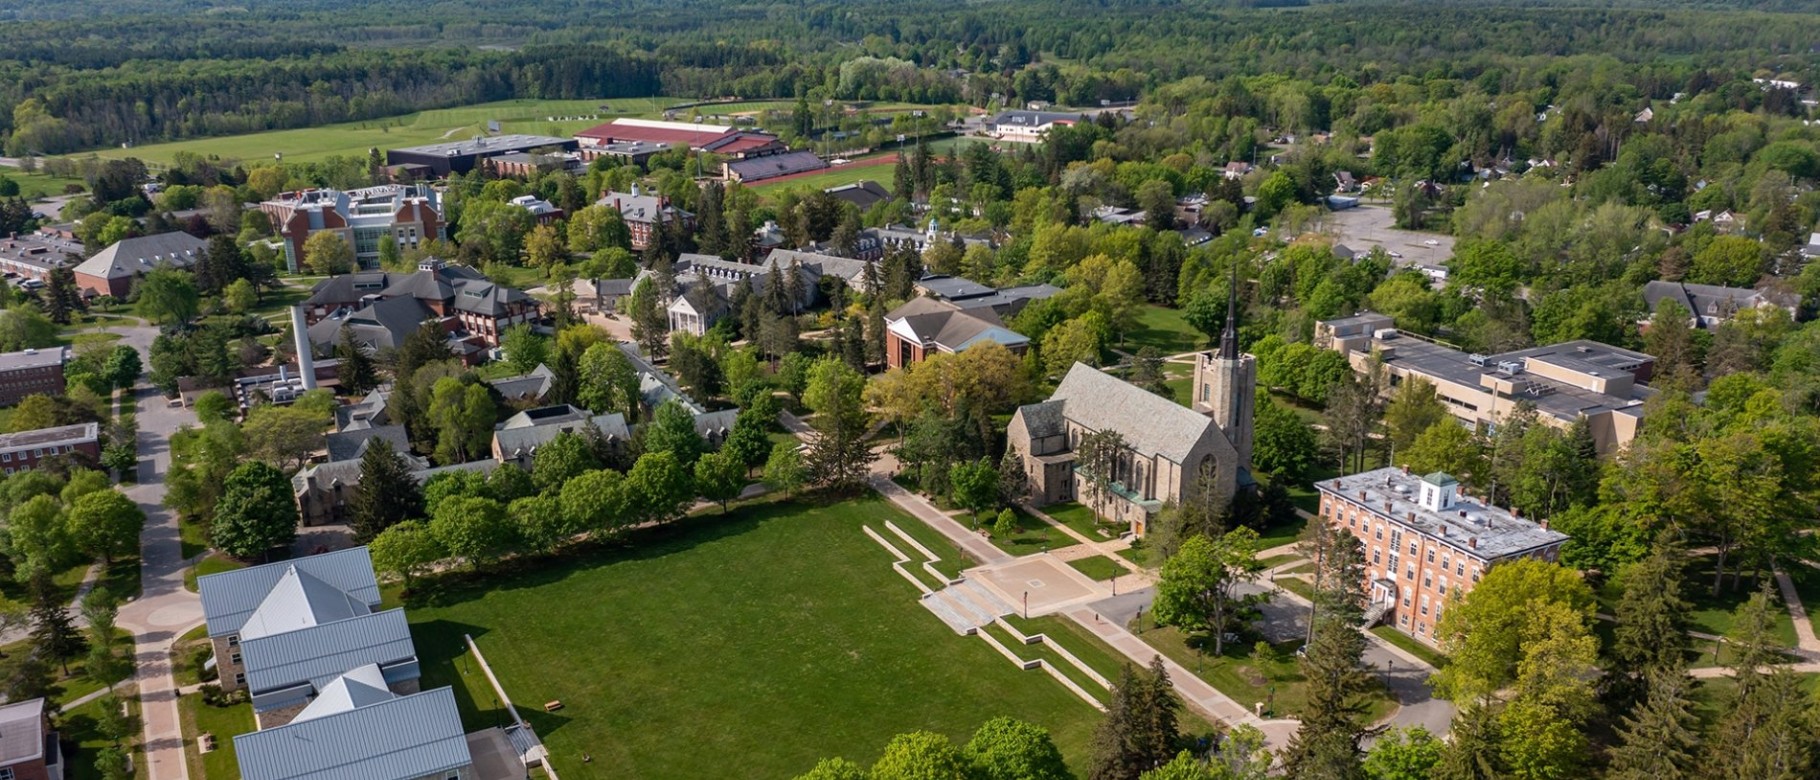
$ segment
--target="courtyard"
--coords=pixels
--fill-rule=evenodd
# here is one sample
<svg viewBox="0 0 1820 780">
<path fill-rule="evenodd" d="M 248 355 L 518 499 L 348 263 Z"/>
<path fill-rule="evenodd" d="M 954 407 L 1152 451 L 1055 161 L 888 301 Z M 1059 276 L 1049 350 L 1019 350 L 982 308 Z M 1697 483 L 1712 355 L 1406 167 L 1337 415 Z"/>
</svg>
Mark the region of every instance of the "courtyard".
<svg viewBox="0 0 1820 780">
<path fill-rule="evenodd" d="M 889 555 L 862 532 L 890 521 L 905 528 L 921 525 L 876 496 L 824 504 L 767 500 L 639 532 L 553 560 L 532 561 L 494 576 L 456 577 L 422 586 L 407 600 L 426 687 L 454 685 L 469 730 L 500 725 L 503 715 L 469 658 L 458 659 L 463 634 L 471 634 L 526 720 L 538 731 L 564 778 L 795 777 L 830 755 L 869 764 L 896 733 L 925 728 L 963 740 L 987 718 L 1006 714 L 1047 727 L 1073 768 L 1081 770 L 1098 711 L 1046 675 L 1022 672 L 978 640 L 958 635 L 917 602 L 915 588 L 892 570 Z M 546 713 L 543 704 L 556 701 L 564 706 Z"/>
</svg>

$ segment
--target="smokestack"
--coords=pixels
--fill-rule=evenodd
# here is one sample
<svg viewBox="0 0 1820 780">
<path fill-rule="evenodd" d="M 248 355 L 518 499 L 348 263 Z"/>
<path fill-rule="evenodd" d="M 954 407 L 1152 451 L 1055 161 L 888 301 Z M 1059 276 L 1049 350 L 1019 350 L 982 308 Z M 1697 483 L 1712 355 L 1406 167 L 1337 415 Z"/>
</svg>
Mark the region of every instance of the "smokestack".
<svg viewBox="0 0 1820 780">
<path fill-rule="evenodd" d="M 317 389 L 313 357 L 313 350 L 308 337 L 302 305 L 294 305 L 291 310 L 292 325 L 299 366 L 299 372 L 305 391 Z"/>
</svg>

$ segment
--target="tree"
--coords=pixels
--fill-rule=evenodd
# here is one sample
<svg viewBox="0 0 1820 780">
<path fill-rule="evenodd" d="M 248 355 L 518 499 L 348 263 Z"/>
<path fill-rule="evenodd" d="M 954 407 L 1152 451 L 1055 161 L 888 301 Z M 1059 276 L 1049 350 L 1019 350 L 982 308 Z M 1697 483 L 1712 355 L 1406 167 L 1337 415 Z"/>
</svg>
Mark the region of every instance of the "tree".
<svg viewBox="0 0 1820 780">
<path fill-rule="evenodd" d="M 551 492 L 562 490 L 567 482 L 585 473 L 601 468 L 602 464 L 582 436 L 564 431 L 536 450 L 532 457 L 531 478 L 538 491 Z"/>
<path fill-rule="evenodd" d="M 841 758 L 822 759 L 809 773 L 798 776 L 795 780 L 871 780 L 871 774 L 863 767 Z"/>
<path fill-rule="evenodd" d="M 1116 430 L 1108 429 L 1082 435 L 1076 445 L 1077 459 L 1076 471 L 1087 483 L 1087 498 L 1089 504 L 1096 507 L 1104 505 L 1113 494 L 1118 466 L 1129 449 L 1122 435 Z"/>
<path fill-rule="evenodd" d="M 1500 753 L 1501 735 L 1496 711 L 1488 706 L 1474 704 L 1462 708 L 1455 720 L 1451 737 L 1433 774 L 1434 780 L 1495 780 L 1506 776 Z"/>
<path fill-rule="evenodd" d="M 219 390 L 207 390 L 198 395 L 194 404 L 194 410 L 199 420 L 205 424 L 212 421 L 226 421 L 234 412 L 234 405 L 232 400 Z"/>
<path fill-rule="evenodd" d="M 1170 759 L 1179 736 L 1176 719 L 1181 703 L 1169 681 L 1160 656 L 1155 656 L 1148 670 L 1138 670 L 1128 663 L 1123 666 L 1117 683 L 1110 692 L 1106 714 L 1095 731 L 1089 746 L 1089 780 L 1133 780 L 1146 771 L 1162 765 Z"/>
<path fill-rule="evenodd" d="M 0 349 L 15 351 L 31 348 L 44 348 L 58 345 L 57 326 L 38 309 L 29 305 L 17 305 L 12 308 L 0 313 Z"/>
<path fill-rule="evenodd" d="M 379 386 L 380 381 L 376 365 L 373 359 L 355 339 L 353 330 L 344 328 L 341 332 L 340 340 L 336 347 L 336 355 L 340 360 L 339 372 L 342 390 L 350 395 L 363 396 Z"/>
<path fill-rule="evenodd" d="M 68 512 L 68 529 L 76 548 L 91 557 L 101 559 L 104 565 L 111 565 L 116 556 L 129 555 L 137 549 L 141 530 L 145 520 L 144 512 L 129 498 L 113 489 L 104 489 L 82 495 L 74 501 Z"/>
<path fill-rule="evenodd" d="M 1436 629 L 1451 663 L 1434 676 L 1437 693 L 1456 701 L 1488 701 L 1492 694 L 1515 681 L 1518 664 L 1523 657 L 1524 637 L 1530 614 L 1555 601 L 1590 620 L 1594 602 L 1593 593 L 1576 572 L 1549 562 L 1528 558 L 1502 563 L 1490 569 L 1462 602 L 1448 606 Z"/>
<path fill-rule="evenodd" d="M 67 607 L 56 602 L 55 597 L 47 586 L 39 590 L 32 611 L 33 628 L 30 635 L 33 645 L 48 658 L 61 664 L 64 676 L 69 674 L 68 662 L 87 650 L 88 643 L 75 625 Z"/>
<path fill-rule="evenodd" d="M 1364 761 L 1365 776 L 1373 780 L 1429 780 L 1433 768 L 1439 763 L 1445 744 L 1421 725 L 1405 728 L 1393 729 L 1379 736 Z"/>
<path fill-rule="evenodd" d="M 1383 415 L 1393 449 L 1396 453 L 1405 453 L 1422 433 L 1449 418 L 1449 414 L 1437 395 L 1435 386 L 1424 378 L 1412 376 L 1405 379 L 1399 386 L 1389 402 L 1385 404 Z"/>
<path fill-rule="evenodd" d="M 1398 458 L 1414 472 L 1423 474 L 1439 472 L 1451 475 L 1470 483 L 1478 484 L 1490 477 L 1489 468 L 1479 438 L 1456 421 L 1446 419 L 1433 425 L 1421 433 L 1407 449 L 1400 451 Z"/>
<path fill-rule="evenodd" d="M 549 270 L 569 261 L 569 251 L 554 225 L 545 224 L 534 227 L 524 239 L 524 246 L 527 266 Z"/>
<path fill-rule="evenodd" d="M 861 400 L 866 378 L 838 358 L 824 357 L 811 366 L 804 402 L 816 415 L 815 424 L 818 434 L 811 443 L 807 461 L 814 481 L 823 486 L 841 489 L 856 487 L 864 480 L 868 466 L 875 457 L 864 440 L 867 429 L 866 410 Z"/>
<path fill-rule="evenodd" d="M 303 244 L 304 264 L 312 273 L 330 276 L 348 272 L 353 266 L 355 259 L 354 251 L 345 238 L 335 231 L 321 230 L 312 233 Z"/>
<path fill-rule="evenodd" d="M 949 480 L 952 490 L 952 499 L 956 505 L 971 512 L 976 523 L 980 512 L 996 505 L 999 497 L 998 480 L 998 470 L 990 460 L 983 458 L 977 461 L 953 463 L 949 469 Z"/>
<path fill-rule="evenodd" d="M 722 451 L 702 455 L 694 467 L 694 478 L 697 489 L 703 498 L 718 503 L 722 509 L 723 514 L 727 512 L 728 502 L 739 497 L 746 484 L 746 465 L 729 452 Z"/>
<path fill-rule="evenodd" d="M 918 731 L 897 735 L 887 745 L 870 772 L 871 780 L 968 780 L 974 776 L 974 769 L 967 756 L 946 737 L 929 731 Z"/>
<path fill-rule="evenodd" d="M 13 507 L 7 515 L 4 536 L 0 538 L 5 544 L 6 553 L 13 566 L 15 578 L 20 582 L 31 583 L 62 568 L 74 551 L 67 518 L 55 494 L 32 495 Z"/>
<path fill-rule="evenodd" d="M 216 548 L 233 557 L 247 559 L 262 556 L 275 547 L 288 544 L 295 538 L 298 519 L 296 505 L 290 491 L 290 482 L 281 472 L 263 461 L 249 461 L 234 468 L 225 479 L 210 531 L 211 542 Z"/>
<path fill-rule="evenodd" d="M 1197 534 L 1186 540 L 1161 568 L 1152 613 L 1158 623 L 1178 626 L 1189 632 L 1201 632 L 1213 640 L 1213 655 L 1218 656 L 1224 653 L 1224 636 L 1243 625 L 1251 607 L 1264 599 L 1260 596 L 1239 594 L 1238 587 L 1255 579 L 1264 566 L 1257 558 L 1258 536 L 1254 530 L 1241 527 L 1228 532 L 1216 540 Z"/>
<path fill-rule="evenodd" d="M 1523 657 L 1518 666 L 1515 693 L 1500 715 L 1504 759 L 1515 776 L 1525 778 L 1556 778 L 1579 777 L 1588 744 L 1582 726 L 1597 708 L 1593 682 L 1598 674 L 1598 640 L 1592 633 L 1585 613 L 1560 600 L 1539 605 L 1526 615 L 1522 631 Z"/>
<path fill-rule="evenodd" d="M 987 721 L 978 728 L 962 750 L 977 769 L 969 776 L 980 780 L 1069 780 L 1073 776 L 1046 729 L 1007 717 L 998 717 Z"/>
<path fill-rule="evenodd" d="M 1297 415 L 1261 394 L 1254 407 L 1254 446 L 1252 454 L 1252 465 L 1263 471 L 1292 482 L 1299 482 L 1319 457 L 1319 442 L 1315 431 Z"/>
<path fill-rule="evenodd" d="M 1763 272 L 1765 264 L 1765 249 L 1758 241 L 1744 236 L 1718 236 L 1694 255 L 1687 281 L 1705 284 L 1735 287 L 1753 287 Z"/>
<path fill-rule="evenodd" d="M 592 253 L 606 249 L 615 248 L 625 251 L 631 250 L 631 234 L 619 211 L 605 205 L 595 204 L 583 208 L 570 215 L 568 230 L 569 250 L 579 253 Z"/>
<path fill-rule="evenodd" d="M 133 671 L 133 660 L 117 652 L 117 605 L 105 589 L 91 590 L 82 601 L 81 606 L 88 630 L 88 655 L 84 670 L 84 676 L 110 689 Z"/>
<path fill-rule="evenodd" d="M 1298 663 L 1307 682 L 1307 702 L 1301 715 L 1303 725 L 1284 752 L 1284 763 L 1290 777 L 1357 778 L 1363 775 L 1358 746 L 1364 730 L 1361 696 L 1372 684 L 1360 661 L 1367 643 L 1358 630 L 1363 618 L 1363 593 L 1358 584 L 1364 580 L 1363 548 L 1357 539 L 1342 529 L 1319 522 L 1312 533 L 1322 553 L 1317 557 L 1310 638 Z"/>
<path fill-rule="evenodd" d="M 296 472 L 317 451 L 323 449 L 325 438 L 324 432 L 330 421 L 317 412 L 294 405 L 283 406 L 271 404 L 264 404 L 253 407 L 241 428 L 251 446 L 250 454 L 273 465 L 288 473 Z"/>
<path fill-rule="evenodd" d="M 361 459 L 360 482 L 356 485 L 350 505 L 353 536 L 356 543 L 369 543 L 387 529 L 407 519 L 424 516 L 423 498 L 418 481 L 412 476 L 410 464 L 385 439 L 375 438 L 369 440 Z"/>
<path fill-rule="evenodd" d="M 1615 609 L 1616 624 L 1611 651 L 1615 673 L 1628 683 L 1632 698 L 1641 693 L 1650 678 L 1659 673 L 1679 670 L 1685 665 L 1684 654 L 1688 647 L 1687 616 L 1693 605 L 1683 597 L 1683 565 L 1678 546 L 1665 535 L 1657 541 L 1649 556 L 1625 568 L 1621 575 L 1622 595 Z"/>
<path fill-rule="evenodd" d="M 604 342 L 590 345 L 580 357 L 578 399 L 583 406 L 598 413 L 621 412 L 628 422 L 637 420 L 640 400 L 638 371 L 627 356 L 616 344 Z"/>
<path fill-rule="evenodd" d="M 570 527 L 578 531 L 611 531 L 623 526 L 631 525 L 635 520 L 628 511 L 630 499 L 623 474 L 609 469 L 598 469 L 579 474 L 562 485 L 558 490 L 560 505 Z"/>
<path fill-rule="evenodd" d="M 478 569 L 511 551 L 518 542 L 516 530 L 500 503 L 490 498 L 475 496 L 456 496 L 443 501 L 434 508 L 429 528 L 439 546 L 452 556 L 467 560 L 473 568 Z"/>
<path fill-rule="evenodd" d="M 138 295 L 140 312 L 149 318 L 167 325 L 181 325 L 193 319 L 199 311 L 200 298 L 189 273 L 167 268 L 155 268 L 138 281 Z"/>
<path fill-rule="evenodd" d="M 368 542 L 375 569 L 399 576 L 408 591 L 415 577 L 427 570 L 430 565 L 445 557 L 447 553 L 425 521 L 414 519 L 393 524 L 372 537 Z"/>
<path fill-rule="evenodd" d="M 696 495 L 690 471 L 672 451 L 657 451 L 643 454 L 627 475 L 625 483 L 628 504 L 633 515 L 646 520 L 662 522 L 681 516 Z"/>
<path fill-rule="evenodd" d="M 995 520 L 992 527 L 992 533 L 1002 538 L 1009 538 L 1017 533 L 1019 529 L 1016 512 L 1008 507 L 1000 511 Z"/>
<path fill-rule="evenodd" d="M 1341 453 L 1341 473 L 1363 470 L 1365 455 L 1380 421 L 1383 405 L 1378 393 L 1383 372 L 1374 362 L 1369 371 L 1360 375 L 1346 374 L 1329 392 L 1326 416 L 1331 437 Z"/>
<path fill-rule="evenodd" d="M 666 402 L 656 410 L 652 424 L 645 429 L 645 451 L 647 455 L 654 452 L 668 452 L 673 454 L 680 465 L 686 468 L 691 468 L 707 446 L 695 427 L 694 414 L 675 399 Z"/>
<path fill-rule="evenodd" d="M 528 325 L 518 325 L 507 329 L 501 340 L 505 360 L 517 374 L 527 374 L 548 360 L 549 341 L 544 337 L 535 333 Z"/>
<path fill-rule="evenodd" d="M 443 464 L 465 463 L 486 450 L 497 414 L 494 401 L 486 386 L 478 383 L 468 384 L 457 378 L 444 376 L 434 383 L 428 411 L 431 424 L 436 432 L 435 456 Z"/>
<path fill-rule="evenodd" d="M 1618 729 L 1618 744 L 1611 749 L 1610 780 L 1692 780 L 1700 741 L 1699 724 L 1688 695 L 1694 683 L 1681 669 L 1653 671 L 1648 680 L 1646 697 L 1640 706 L 1624 717 Z"/>
<path fill-rule="evenodd" d="M 806 484 L 809 476 L 807 468 L 802 459 L 799 449 L 800 445 L 792 442 L 779 442 L 772 449 L 763 469 L 763 482 L 768 488 L 782 492 L 787 496 L 791 496 Z"/>
<path fill-rule="evenodd" d="M 768 425 L 748 407 L 742 410 L 736 418 L 735 425 L 722 446 L 721 451 L 729 454 L 748 469 L 763 465 L 770 452 L 772 444 L 767 431 Z"/>
</svg>

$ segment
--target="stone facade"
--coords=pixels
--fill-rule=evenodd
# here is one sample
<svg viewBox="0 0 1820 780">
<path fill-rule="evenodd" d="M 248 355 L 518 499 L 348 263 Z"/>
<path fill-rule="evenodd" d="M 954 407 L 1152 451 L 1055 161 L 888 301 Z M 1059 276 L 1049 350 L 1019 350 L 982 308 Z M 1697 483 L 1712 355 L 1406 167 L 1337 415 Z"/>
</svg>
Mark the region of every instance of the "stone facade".
<svg viewBox="0 0 1820 780">
<path fill-rule="evenodd" d="M 244 662 L 240 652 L 238 634 L 231 634 L 212 638 L 213 654 L 216 660 L 219 682 L 224 692 L 231 692 L 245 687 Z"/>
</svg>

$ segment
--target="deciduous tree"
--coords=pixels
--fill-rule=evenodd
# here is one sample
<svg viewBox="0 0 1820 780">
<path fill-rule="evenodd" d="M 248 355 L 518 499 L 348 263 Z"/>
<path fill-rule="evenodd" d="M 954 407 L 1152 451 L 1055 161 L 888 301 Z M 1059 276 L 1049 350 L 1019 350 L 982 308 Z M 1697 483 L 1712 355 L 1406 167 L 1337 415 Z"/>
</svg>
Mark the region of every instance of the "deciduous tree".
<svg viewBox="0 0 1820 780">
<path fill-rule="evenodd" d="M 290 481 L 281 472 L 262 461 L 249 461 L 236 467 L 226 477 L 211 527 L 210 541 L 218 549 L 234 557 L 246 559 L 262 556 L 275 547 L 288 544 L 295 538 L 298 521 L 297 508 L 290 491 Z"/>
</svg>

